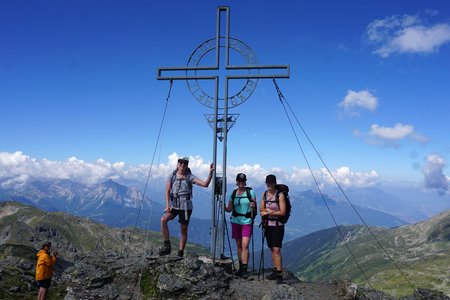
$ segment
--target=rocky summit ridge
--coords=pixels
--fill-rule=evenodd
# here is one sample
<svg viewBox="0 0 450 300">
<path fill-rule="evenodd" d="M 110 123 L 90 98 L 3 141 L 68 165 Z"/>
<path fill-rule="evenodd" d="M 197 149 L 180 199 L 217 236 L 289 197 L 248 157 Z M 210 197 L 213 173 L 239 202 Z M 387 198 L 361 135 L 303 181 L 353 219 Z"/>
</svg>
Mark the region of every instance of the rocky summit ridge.
<svg viewBox="0 0 450 300">
<path fill-rule="evenodd" d="M 1 203 L 0 214 L 0 299 L 35 299 L 37 290 L 34 280 L 35 254 L 44 241 L 52 240 L 54 246 L 60 253 L 55 269 L 55 273 L 49 293 L 49 299 L 247 299 L 394 299 L 378 291 L 370 291 L 360 288 L 348 281 L 342 280 L 332 280 L 320 283 L 304 282 L 299 280 L 288 271 L 284 271 L 284 284 L 277 285 L 272 281 L 264 280 L 258 269 L 247 281 L 231 274 L 231 266 L 228 262 L 215 263 L 201 254 L 204 249 L 190 245 L 184 258 L 169 255 L 164 257 L 157 256 L 161 239 L 160 235 L 155 233 L 149 236 L 146 232 L 129 229 L 110 228 L 96 223 L 90 220 L 61 213 L 46 213 L 33 207 L 13 202 Z M 402 299 L 450 299 L 445 295 L 427 290 L 417 290 L 415 294 Z"/>
</svg>

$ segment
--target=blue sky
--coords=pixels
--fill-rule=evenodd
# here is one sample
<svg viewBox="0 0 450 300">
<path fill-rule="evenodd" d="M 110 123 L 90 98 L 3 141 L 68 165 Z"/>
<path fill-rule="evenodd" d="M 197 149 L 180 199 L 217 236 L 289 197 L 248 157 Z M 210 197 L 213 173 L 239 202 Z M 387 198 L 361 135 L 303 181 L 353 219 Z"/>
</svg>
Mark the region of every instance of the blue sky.
<svg viewBox="0 0 450 300">
<path fill-rule="evenodd" d="M 8 1 L 0 1 L 0 152 L 1 176 L 49 174 L 71 177 L 103 178 L 115 172 L 145 174 L 142 168 L 151 162 L 168 89 L 168 81 L 156 81 L 156 68 L 164 66 L 184 66 L 197 45 L 215 36 L 216 7 L 231 6 L 231 35 L 243 41 L 253 49 L 260 64 L 290 64 L 292 78 L 277 80 L 281 90 L 327 164 L 340 180 L 369 185 L 382 181 L 413 181 L 444 193 L 448 192 L 450 145 L 448 116 L 450 109 L 450 4 L 446 1 L 272 1 L 89 1 Z M 274 172 L 293 182 L 305 178 L 306 167 L 271 80 L 260 80 L 252 97 L 229 112 L 241 114 L 229 134 L 228 153 L 229 175 L 241 170 L 251 174 L 256 182 L 269 172 Z M 214 111 L 201 105 L 190 95 L 185 82 L 175 81 L 155 162 L 161 165 L 161 174 L 172 168 L 178 155 L 190 155 L 200 175 L 207 172 L 207 165 L 212 159 L 212 132 L 203 115 Z M 312 167 L 319 173 L 322 166 L 312 152 L 306 149 Z M 308 148 L 304 138 L 300 135 L 302 146 Z M 71 174 L 81 169 L 77 176 Z"/>
</svg>

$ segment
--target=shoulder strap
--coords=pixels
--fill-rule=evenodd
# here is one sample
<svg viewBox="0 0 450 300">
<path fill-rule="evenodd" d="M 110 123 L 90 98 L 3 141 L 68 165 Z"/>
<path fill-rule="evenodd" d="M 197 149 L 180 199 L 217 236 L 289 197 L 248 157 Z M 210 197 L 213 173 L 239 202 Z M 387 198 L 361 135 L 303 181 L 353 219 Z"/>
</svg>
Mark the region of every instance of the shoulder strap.
<svg viewBox="0 0 450 300">
<path fill-rule="evenodd" d="M 172 186 L 174 182 L 176 179 L 176 174 L 177 170 L 174 170 L 172 173 L 171 181 L 170 185 L 170 189 L 172 189 Z"/>
<path fill-rule="evenodd" d="M 250 212 L 246 214 L 248 215 L 245 217 L 249 217 L 252 218 L 252 222 L 253 222 L 257 214 L 257 204 L 255 200 L 254 202 L 254 208 L 250 207 Z M 251 192 L 252 188 L 250 187 L 246 187 L 247 196 L 250 202 L 253 202 Z"/>
<path fill-rule="evenodd" d="M 275 196 L 275 202 L 279 203 L 279 194 L 281 193 L 278 189 Z"/>
<path fill-rule="evenodd" d="M 234 200 L 236 196 L 237 190 L 238 189 L 234 189 L 231 196 L 231 199 Z"/>
<path fill-rule="evenodd" d="M 248 201 L 252 201 L 252 199 L 251 192 L 249 192 L 253 189 L 250 187 L 246 187 L 245 190 L 246 188 L 247 198 L 250 200 Z"/>
<path fill-rule="evenodd" d="M 191 199 L 193 196 L 193 186 L 191 180 L 189 179 L 188 181 L 187 179 L 189 187 L 191 192 Z M 192 173 L 190 168 L 188 166 L 186 173 L 186 175 L 190 176 Z"/>
<path fill-rule="evenodd" d="M 234 200 L 236 196 L 237 190 L 238 189 L 234 189 L 231 196 L 232 204 L 232 209 L 233 213 L 235 211 L 235 207 Z"/>
</svg>

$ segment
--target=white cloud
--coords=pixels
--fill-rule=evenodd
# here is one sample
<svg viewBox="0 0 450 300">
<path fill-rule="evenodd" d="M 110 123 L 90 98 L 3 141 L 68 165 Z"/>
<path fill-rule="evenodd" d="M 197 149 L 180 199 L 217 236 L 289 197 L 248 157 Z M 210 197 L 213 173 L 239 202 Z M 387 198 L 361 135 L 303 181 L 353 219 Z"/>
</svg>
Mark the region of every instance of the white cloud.
<svg viewBox="0 0 450 300">
<path fill-rule="evenodd" d="M 400 123 L 398 123 L 393 127 L 386 127 L 380 126 L 376 124 L 371 125 L 371 128 L 369 133 L 370 135 L 379 137 L 383 139 L 398 140 L 402 139 L 410 135 L 414 132 L 414 126 L 410 125 L 404 125 Z"/>
<path fill-rule="evenodd" d="M 377 185 L 380 179 L 376 171 L 365 172 L 358 172 L 352 171 L 349 167 L 343 166 L 335 170 L 331 170 L 332 177 L 326 168 L 322 168 L 318 170 L 314 170 L 314 175 L 321 188 L 336 186 L 335 182 L 333 176 L 341 186 L 345 188 L 352 187 L 369 187 Z M 287 181 L 295 185 L 315 187 L 315 183 L 309 169 L 305 168 L 294 168 L 294 171 L 288 176 Z"/>
<path fill-rule="evenodd" d="M 435 190 L 441 195 L 445 195 L 449 190 L 450 178 L 446 177 L 443 170 L 446 165 L 445 161 L 440 155 L 436 154 L 432 154 L 427 156 L 424 166 L 422 168 L 422 172 L 424 175 L 424 188 L 428 190 Z"/>
<path fill-rule="evenodd" d="M 381 126 L 377 124 L 372 124 L 370 127 L 370 131 L 366 134 L 358 130 L 354 130 L 354 134 L 356 137 L 365 139 L 366 142 L 370 144 L 375 145 L 386 147 L 399 147 L 401 140 L 407 139 L 423 144 L 427 143 L 427 138 L 424 136 L 416 132 L 413 125 L 408 124 L 396 123 L 393 127 L 389 127 Z"/>
<path fill-rule="evenodd" d="M 53 161 L 46 159 L 39 160 L 28 156 L 19 151 L 14 153 L 0 152 L 0 178 L 12 178 L 22 176 L 26 176 L 40 178 L 50 178 L 69 179 L 85 183 L 95 183 L 115 176 L 132 177 L 144 177 L 145 171 L 142 167 L 138 168 L 130 166 L 125 167 L 124 163 L 116 163 L 112 164 L 104 160 L 100 159 L 93 163 L 86 162 L 75 157 L 71 157 L 65 161 Z"/>
<path fill-rule="evenodd" d="M 345 112 L 353 116 L 359 116 L 361 109 L 364 109 L 373 111 L 377 108 L 378 104 L 378 99 L 371 92 L 367 90 L 363 90 L 359 91 L 348 90 L 346 95 L 340 103 L 338 103 L 338 106 L 344 109 Z"/>
<path fill-rule="evenodd" d="M 347 167 L 341 167 L 332 172 L 334 178 L 338 181 L 340 185 L 347 188 L 350 187 L 367 187 L 376 185 L 379 181 L 379 176 L 376 171 L 372 170 L 373 171 L 365 173 L 352 171 Z M 327 183 L 331 186 L 335 184 L 333 179 L 325 168 L 321 169 L 322 176 L 327 179 Z"/>
<path fill-rule="evenodd" d="M 123 162 L 117 162 L 113 163 L 100 159 L 92 163 L 81 160 L 75 157 L 71 157 L 65 161 L 51 161 L 47 159 L 39 160 L 26 155 L 21 152 L 10 153 L 6 152 L 0 152 L 0 179 L 4 179 L 3 185 L 16 185 L 26 181 L 30 178 L 52 178 L 67 179 L 90 184 L 101 182 L 109 178 L 134 180 L 145 182 L 149 173 L 150 166 L 142 164 L 137 166 L 129 165 Z M 227 173 L 228 183 L 234 183 L 236 174 L 242 172 L 247 174 L 249 186 L 258 186 L 264 184 L 265 176 L 269 174 L 275 174 L 279 181 L 290 185 L 315 186 L 314 181 L 308 169 L 294 167 L 291 172 L 278 168 L 265 169 L 259 164 L 250 165 L 246 164 L 239 166 L 228 166 Z M 356 186 L 362 187 L 375 185 L 379 179 L 378 174 L 374 171 L 366 173 L 352 171 L 347 167 L 343 167 L 331 172 L 343 187 Z M 176 166 L 179 155 L 175 153 L 168 156 L 168 162 L 152 166 L 151 179 L 156 180 L 164 180 Z M 189 166 L 195 175 L 201 178 L 207 178 L 210 163 L 205 161 L 199 156 L 189 156 Z M 334 185 L 332 179 L 324 168 L 313 172 L 321 185 Z M 217 173 L 223 173 L 220 166 Z"/>
<path fill-rule="evenodd" d="M 426 25 L 424 20 L 417 16 L 405 15 L 401 16 L 396 15 L 380 20 L 375 20 L 368 25 L 366 35 L 369 41 L 379 47 L 373 52 L 382 57 L 387 57 L 393 53 L 430 53 L 438 51 L 441 46 L 450 42 L 450 25 L 446 23 L 431 25 Z"/>
</svg>

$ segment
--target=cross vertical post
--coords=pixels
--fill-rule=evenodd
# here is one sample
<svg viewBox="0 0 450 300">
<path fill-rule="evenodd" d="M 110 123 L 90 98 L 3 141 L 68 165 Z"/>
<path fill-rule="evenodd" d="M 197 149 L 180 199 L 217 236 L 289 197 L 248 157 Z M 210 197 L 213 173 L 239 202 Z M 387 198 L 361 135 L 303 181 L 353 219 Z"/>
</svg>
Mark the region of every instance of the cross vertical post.
<svg viewBox="0 0 450 300">
<path fill-rule="evenodd" d="M 249 97 L 256 87 L 257 81 L 261 79 L 290 78 L 290 65 L 258 65 L 253 51 L 240 40 L 230 37 L 230 8 L 225 6 L 217 7 L 217 14 L 216 37 L 203 43 L 192 53 L 187 66 L 179 67 L 160 67 L 157 71 L 157 80 L 185 80 L 192 95 L 202 104 L 214 109 L 213 144 L 213 163 L 215 167 L 212 180 L 211 235 L 210 253 L 214 259 L 224 256 L 224 230 L 226 225 L 224 208 L 227 198 L 227 148 L 229 115 L 228 110 L 243 103 Z M 216 191 L 217 171 L 217 155 L 218 150 L 217 143 L 218 139 L 223 142 L 222 153 L 222 183 L 220 196 Z M 229 80 L 246 80 L 245 86 L 235 95 L 229 96 Z M 247 65 L 230 65 L 230 48 L 238 52 L 245 58 Z M 201 89 L 199 81 L 214 81 L 214 97 L 210 96 Z M 214 50 L 215 54 L 215 64 L 208 66 L 200 66 L 201 59 Z M 208 75 L 209 71 L 219 71 L 223 64 L 226 75 L 222 78 L 220 74 Z M 220 78 L 223 80 L 223 98 L 219 94 Z M 222 37 L 222 18 L 225 13 L 225 33 Z M 224 61 L 220 61 L 221 53 L 222 47 L 225 55 Z M 224 131 L 219 139 L 219 129 Z M 235 74 L 242 70 L 247 72 L 242 74 Z M 223 122 L 223 126 L 219 128 L 218 122 Z M 270 73 L 262 73 L 268 70 Z"/>
</svg>

